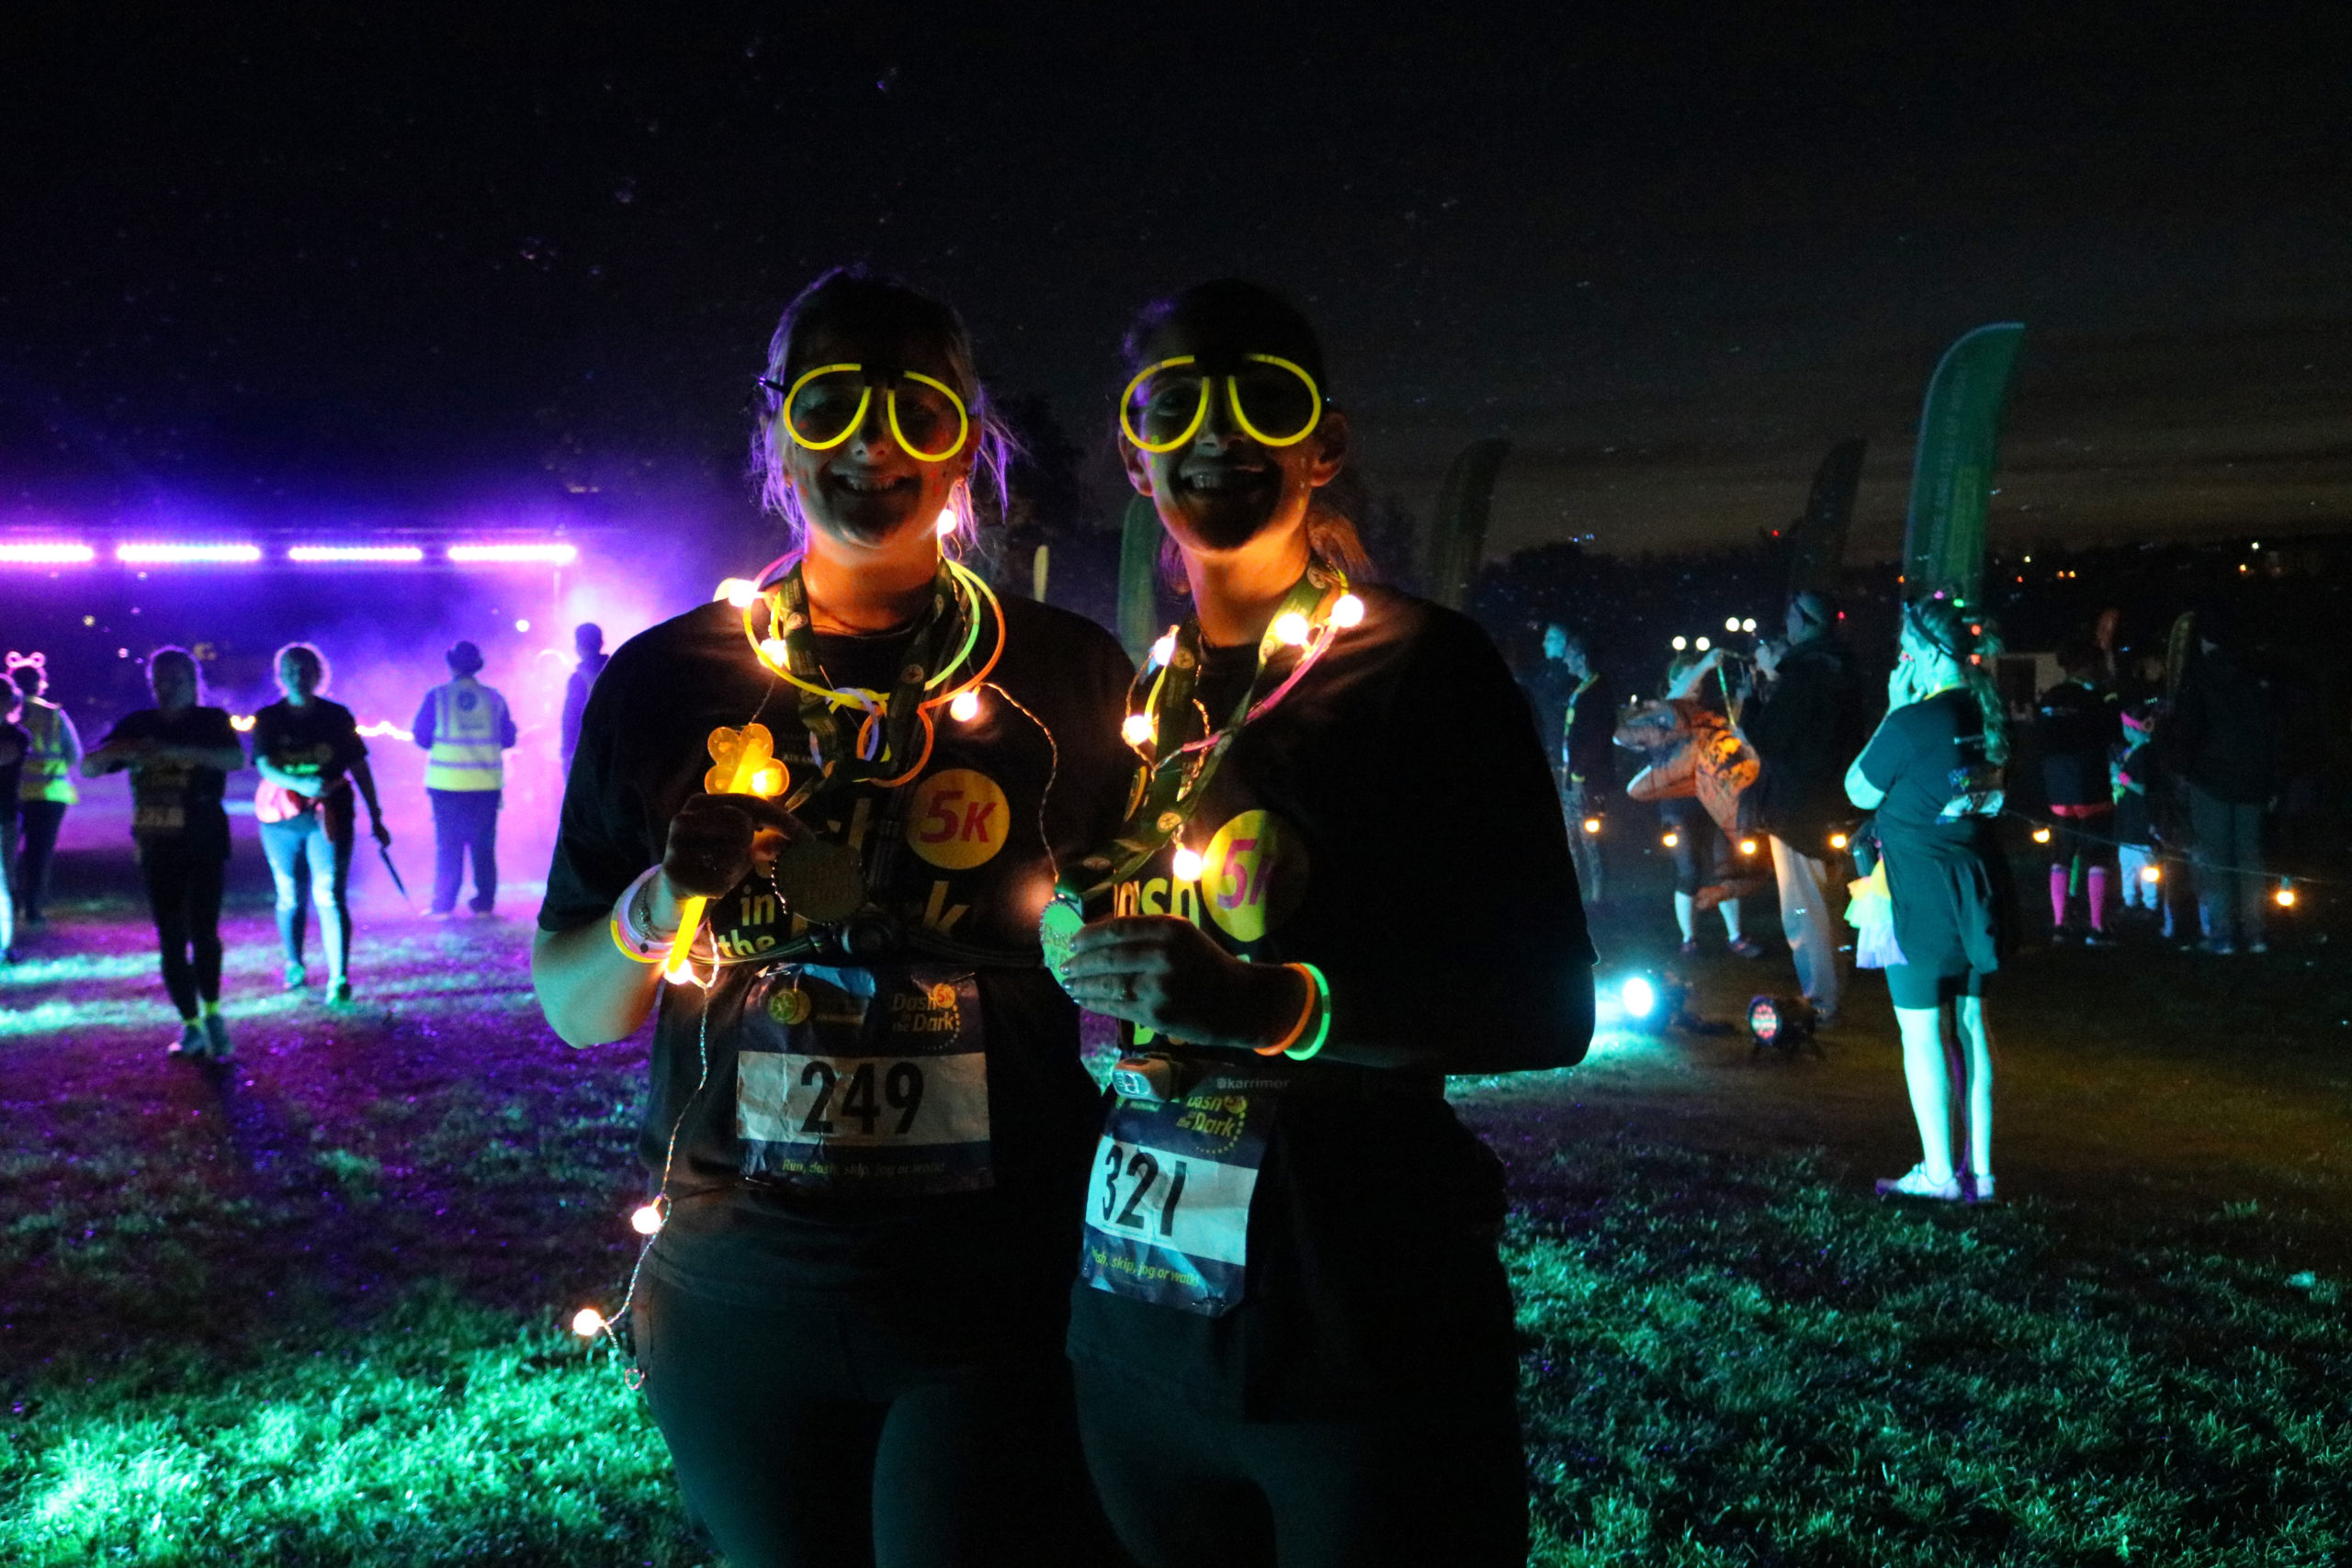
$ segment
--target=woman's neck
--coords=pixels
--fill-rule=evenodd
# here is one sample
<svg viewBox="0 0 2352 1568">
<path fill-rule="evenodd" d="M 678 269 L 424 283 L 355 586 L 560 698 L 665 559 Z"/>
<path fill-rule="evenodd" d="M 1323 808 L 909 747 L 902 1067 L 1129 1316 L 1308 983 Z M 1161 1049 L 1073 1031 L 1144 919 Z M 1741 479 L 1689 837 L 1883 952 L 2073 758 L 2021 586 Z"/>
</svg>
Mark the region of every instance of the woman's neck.
<svg viewBox="0 0 2352 1568">
<path fill-rule="evenodd" d="M 843 559 L 830 541 L 812 532 L 808 549 L 801 564 L 802 581 L 810 608 L 812 623 L 818 630 L 867 635 L 893 630 L 921 616 L 929 601 L 939 567 L 935 546 L 920 551 L 866 552 L 857 560 Z"/>
<path fill-rule="evenodd" d="M 1287 593 L 1307 569 L 1309 552 L 1303 526 L 1250 541 L 1235 550 L 1208 553 L 1183 552 L 1183 560 L 1197 619 L 1204 640 L 1214 647 L 1256 644 L 1263 636 Z"/>
</svg>

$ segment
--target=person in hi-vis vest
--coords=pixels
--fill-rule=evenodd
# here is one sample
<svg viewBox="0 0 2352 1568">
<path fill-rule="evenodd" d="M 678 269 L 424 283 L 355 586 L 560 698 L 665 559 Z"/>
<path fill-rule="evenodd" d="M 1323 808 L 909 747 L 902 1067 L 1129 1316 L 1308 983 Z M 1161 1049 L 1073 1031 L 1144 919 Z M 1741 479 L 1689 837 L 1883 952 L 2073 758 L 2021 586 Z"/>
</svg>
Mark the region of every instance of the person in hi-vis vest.
<svg viewBox="0 0 2352 1568">
<path fill-rule="evenodd" d="M 441 919 L 453 914 L 468 851 L 472 854 L 476 894 L 469 908 L 479 917 L 492 914 L 497 881 L 495 841 L 503 781 L 503 750 L 515 746 L 519 735 L 503 695 L 476 679 L 484 663 L 481 649 L 471 641 L 459 640 L 446 656 L 454 679 L 427 692 L 413 724 L 413 739 L 429 752 L 425 781 L 435 827 L 436 863 L 431 914 Z"/>
<path fill-rule="evenodd" d="M 79 799 L 73 779 L 85 751 L 74 724 L 62 707 L 44 697 L 48 686 L 44 655 L 9 653 L 7 675 L 22 699 L 22 713 L 18 722 L 32 742 L 18 773 L 18 802 L 21 833 L 11 886 L 17 925 L 38 928 L 43 923 L 49 872 L 64 815 Z"/>
</svg>

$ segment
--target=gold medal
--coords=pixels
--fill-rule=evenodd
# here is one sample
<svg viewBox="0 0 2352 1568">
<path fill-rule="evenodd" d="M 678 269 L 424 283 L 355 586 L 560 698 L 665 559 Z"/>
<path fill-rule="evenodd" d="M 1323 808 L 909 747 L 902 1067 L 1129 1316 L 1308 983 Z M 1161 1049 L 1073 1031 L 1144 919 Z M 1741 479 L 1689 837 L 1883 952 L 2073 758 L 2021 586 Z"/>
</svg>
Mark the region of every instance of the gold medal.
<svg viewBox="0 0 2352 1568">
<path fill-rule="evenodd" d="M 1058 895 L 1046 905 L 1040 918 L 1039 936 L 1046 966 L 1057 981 L 1067 985 L 1065 973 L 1074 937 L 1087 923 L 1080 908 L 1068 897 Z"/>
<path fill-rule="evenodd" d="M 811 835 L 786 843 L 778 852 L 774 876 L 787 909 L 814 924 L 830 924 L 846 919 L 865 906 L 865 892 L 860 857 L 850 846 Z"/>
</svg>

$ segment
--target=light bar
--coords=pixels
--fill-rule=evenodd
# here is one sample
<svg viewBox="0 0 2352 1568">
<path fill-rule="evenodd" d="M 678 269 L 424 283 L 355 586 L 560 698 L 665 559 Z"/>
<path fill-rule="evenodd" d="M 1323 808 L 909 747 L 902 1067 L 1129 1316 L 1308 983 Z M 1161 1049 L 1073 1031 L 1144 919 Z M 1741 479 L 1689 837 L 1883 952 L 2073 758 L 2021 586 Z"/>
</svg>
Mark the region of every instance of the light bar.
<svg viewBox="0 0 2352 1568">
<path fill-rule="evenodd" d="M 125 564 L 256 563 L 263 558 L 260 547 L 251 544 L 127 543 L 117 546 L 115 558 Z"/>
<path fill-rule="evenodd" d="M 49 565 L 88 564 L 96 558 L 96 550 L 87 545 L 62 543 L 0 543 L 0 564 L 21 565 Z"/>
<path fill-rule="evenodd" d="M 425 558 L 423 547 L 414 546 L 294 546 L 286 550 L 287 559 L 295 562 L 353 562 L 418 563 Z"/>
<path fill-rule="evenodd" d="M 446 552 L 449 562 L 462 564 L 569 564 L 577 558 L 577 547 L 568 543 L 540 543 L 537 544 L 492 544 L 450 546 Z"/>
</svg>

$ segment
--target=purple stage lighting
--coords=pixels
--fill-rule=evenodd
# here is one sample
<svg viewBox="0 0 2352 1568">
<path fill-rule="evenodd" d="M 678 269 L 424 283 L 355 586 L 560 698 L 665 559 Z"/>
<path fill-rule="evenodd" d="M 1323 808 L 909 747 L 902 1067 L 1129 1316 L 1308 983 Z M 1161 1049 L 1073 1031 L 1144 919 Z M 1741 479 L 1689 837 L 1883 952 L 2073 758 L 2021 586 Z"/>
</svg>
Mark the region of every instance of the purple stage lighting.
<svg viewBox="0 0 2352 1568">
<path fill-rule="evenodd" d="M 447 551 L 447 558 L 453 564 L 533 564 L 560 565 L 571 563 L 577 557 L 577 548 L 571 543 L 512 543 L 450 546 Z"/>
<path fill-rule="evenodd" d="M 293 546 L 286 551 L 288 560 L 301 563 L 417 563 L 425 558 L 423 547 L 414 546 Z"/>
<path fill-rule="evenodd" d="M 26 543 L 0 543 L 0 564 L 41 566 L 88 564 L 96 558 L 96 551 L 88 545 L 57 542 L 29 542 Z"/>
<path fill-rule="evenodd" d="M 120 543 L 114 551 L 117 561 L 127 564 L 249 564 L 260 561 L 264 553 L 258 546 L 247 543 Z"/>
</svg>

